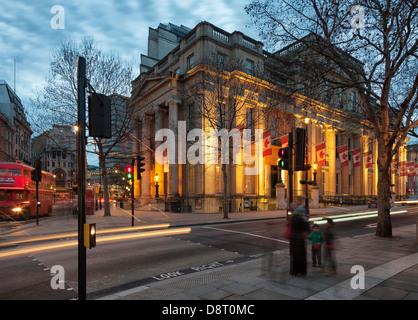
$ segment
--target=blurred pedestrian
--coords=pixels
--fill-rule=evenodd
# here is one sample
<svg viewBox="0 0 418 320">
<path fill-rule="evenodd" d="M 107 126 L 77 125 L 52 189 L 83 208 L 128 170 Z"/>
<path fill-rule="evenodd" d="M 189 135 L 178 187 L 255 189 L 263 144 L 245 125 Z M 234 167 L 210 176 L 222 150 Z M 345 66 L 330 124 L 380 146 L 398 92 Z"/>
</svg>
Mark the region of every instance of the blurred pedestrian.
<svg viewBox="0 0 418 320">
<path fill-rule="evenodd" d="M 325 229 L 323 233 L 324 239 L 324 257 L 326 265 L 326 271 L 328 275 L 332 275 L 336 273 L 336 268 L 337 268 L 336 264 L 335 253 L 335 246 L 334 241 L 335 237 L 333 231 L 334 223 L 332 219 L 328 218 L 326 223 L 325 225 Z"/>
<path fill-rule="evenodd" d="M 305 215 L 305 208 L 301 205 L 297 207 L 293 204 L 290 205 L 291 209 L 295 208 L 290 218 L 291 232 L 289 242 L 290 264 L 290 269 L 289 271 L 291 275 L 300 276 L 305 276 L 307 272 L 306 244 L 306 236 L 310 231 L 309 223 Z"/>
<path fill-rule="evenodd" d="M 312 227 L 312 231 L 310 235 L 308 237 L 309 240 L 311 240 L 312 248 L 312 267 L 321 267 L 321 258 L 321 254 L 323 239 L 323 235 L 321 231 L 320 230 L 319 225 L 315 224 Z"/>
</svg>

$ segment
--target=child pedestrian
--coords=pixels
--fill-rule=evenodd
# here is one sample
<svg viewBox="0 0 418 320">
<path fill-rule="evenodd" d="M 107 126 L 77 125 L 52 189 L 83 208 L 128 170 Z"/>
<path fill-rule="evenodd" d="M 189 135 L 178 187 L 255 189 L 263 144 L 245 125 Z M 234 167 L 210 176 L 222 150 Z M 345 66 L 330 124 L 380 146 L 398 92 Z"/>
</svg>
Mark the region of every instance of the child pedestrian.
<svg viewBox="0 0 418 320">
<path fill-rule="evenodd" d="M 324 241 L 325 243 L 324 248 L 324 252 L 327 270 L 328 271 L 326 271 L 328 275 L 332 275 L 336 273 L 336 268 L 337 268 L 334 250 L 335 250 L 334 241 L 335 236 L 332 229 L 334 225 L 334 223 L 332 219 L 328 218 L 325 226 L 325 230 L 323 234 L 324 236 Z"/>
<path fill-rule="evenodd" d="M 309 240 L 311 240 L 312 246 L 312 267 L 321 267 L 321 252 L 323 240 L 323 236 L 318 225 L 314 224 L 312 227 L 312 232 L 308 237 Z"/>
</svg>

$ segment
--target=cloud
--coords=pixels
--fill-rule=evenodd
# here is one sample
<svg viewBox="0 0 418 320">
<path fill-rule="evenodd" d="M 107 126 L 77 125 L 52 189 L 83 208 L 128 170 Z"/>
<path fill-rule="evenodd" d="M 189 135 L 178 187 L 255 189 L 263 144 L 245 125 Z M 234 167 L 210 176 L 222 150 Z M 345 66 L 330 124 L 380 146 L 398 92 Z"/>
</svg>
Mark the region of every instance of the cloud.
<svg viewBox="0 0 418 320">
<path fill-rule="evenodd" d="M 0 77 L 13 86 L 13 63 L 15 58 L 17 63 L 17 92 L 26 106 L 37 90 L 42 89 L 45 78 L 48 74 L 51 53 L 65 37 L 71 37 L 77 40 L 83 37 L 93 36 L 101 49 L 116 51 L 125 59 L 139 61 L 140 53 L 147 53 L 148 27 L 156 28 L 161 23 L 168 23 L 181 24 L 192 28 L 201 21 L 207 21 L 229 32 L 239 30 L 249 35 L 245 29 L 245 24 L 248 19 L 243 9 L 244 0 L 202 0 L 198 2 L 192 2 L 188 0 L 159 0 L 155 1 L 135 0 L 118 1 L 80 0 L 68 1 L 52 0 L 42 0 L 32 1 L 20 0 L 12 1 L 0 0 L 0 54 L 2 61 L 0 65 Z M 55 5 L 61 5 L 65 10 L 65 30 L 55 30 L 51 28 L 50 22 L 54 15 L 50 9 Z"/>
</svg>

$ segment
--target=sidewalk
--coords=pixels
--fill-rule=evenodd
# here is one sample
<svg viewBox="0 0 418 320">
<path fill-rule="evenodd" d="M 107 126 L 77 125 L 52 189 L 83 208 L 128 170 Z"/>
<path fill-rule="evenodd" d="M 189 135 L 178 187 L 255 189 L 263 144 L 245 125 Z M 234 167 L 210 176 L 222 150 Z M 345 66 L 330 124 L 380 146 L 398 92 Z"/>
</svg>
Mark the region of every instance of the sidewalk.
<svg viewBox="0 0 418 320">
<path fill-rule="evenodd" d="M 306 277 L 298 277 L 290 276 L 288 267 L 289 263 L 288 250 L 278 251 L 266 256 L 253 259 L 236 264 L 222 266 L 168 280 L 159 281 L 99 298 L 103 300 L 306 300 L 350 300 L 355 299 L 386 300 L 418 300 L 418 254 L 415 243 L 415 225 L 394 229 L 394 239 L 378 239 L 371 235 L 341 239 L 337 239 L 337 275 L 329 276 L 322 270 L 308 266 L 308 273 Z M 365 289 L 351 287 L 352 278 L 357 275 L 358 271 L 351 272 L 351 268 L 356 265 L 361 265 L 365 271 Z M 308 249 L 308 263 L 310 260 L 310 253 Z M 354 283 L 361 283 L 353 279 Z"/>
<path fill-rule="evenodd" d="M 277 251 L 265 256 L 251 257 L 235 264 L 219 263 L 215 266 L 210 266 L 205 270 L 186 274 L 179 277 L 148 283 L 128 290 L 97 298 L 105 300 L 276 300 L 288 299 L 307 300 L 367 299 L 418 300 L 418 255 L 416 241 L 416 224 L 394 229 L 392 239 L 380 239 L 371 234 L 356 237 L 340 238 L 336 241 L 337 275 L 327 276 L 323 270 L 310 267 L 310 250 L 308 250 L 308 273 L 306 277 L 290 277 L 288 270 L 289 262 L 288 249 Z M 168 223 L 173 227 L 182 226 L 191 226 L 201 224 L 227 223 L 258 219 L 282 219 L 287 216 L 285 210 L 273 211 L 229 213 L 229 220 L 224 220 L 222 214 L 175 213 L 154 211 L 152 212 L 135 210 L 135 226 Z M 77 218 L 72 215 L 68 215 L 56 219 L 42 220 L 38 226 L 33 221 L 12 232 L 1 233 L 0 236 L 9 240 L 21 237 L 52 234 L 59 232 L 77 232 Z M 131 210 L 118 208 L 111 206 L 111 217 L 103 217 L 103 209 L 95 212 L 93 216 L 87 216 L 87 223 L 97 223 L 97 230 L 131 226 Z M 329 207 L 310 210 L 310 216 L 366 211 L 368 206 L 352 206 L 348 207 Z M 358 271 L 351 272 L 351 268 L 357 265 L 365 269 L 365 289 L 352 287 L 360 284 Z"/>
</svg>

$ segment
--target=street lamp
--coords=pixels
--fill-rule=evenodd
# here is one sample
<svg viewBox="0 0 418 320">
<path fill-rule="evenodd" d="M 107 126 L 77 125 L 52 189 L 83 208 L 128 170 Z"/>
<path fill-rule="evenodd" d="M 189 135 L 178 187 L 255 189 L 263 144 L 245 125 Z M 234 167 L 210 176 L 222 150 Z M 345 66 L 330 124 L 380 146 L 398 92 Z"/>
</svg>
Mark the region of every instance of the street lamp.
<svg viewBox="0 0 418 320">
<path fill-rule="evenodd" d="M 156 190 L 155 197 L 157 199 L 159 198 L 159 194 L 158 190 L 159 186 L 158 182 L 159 180 L 158 173 L 156 173 L 156 175 L 154 177 L 155 186 Z"/>
<path fill-rule="evenodd" d="M 313 178 L 314 178 L 313 182 L 314 184 L 312 185 L 316 186 L 317 184 L 316 178 L 317 174 L 318 164 L 315 162 L 313 165 Z"/>
</svg>

